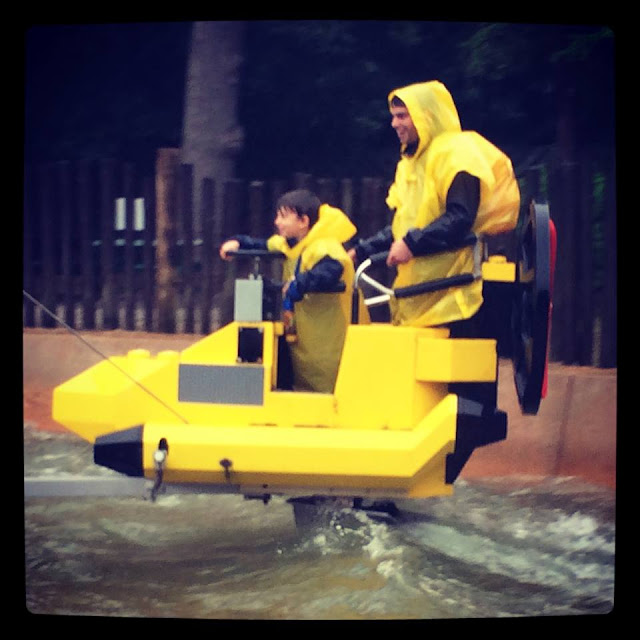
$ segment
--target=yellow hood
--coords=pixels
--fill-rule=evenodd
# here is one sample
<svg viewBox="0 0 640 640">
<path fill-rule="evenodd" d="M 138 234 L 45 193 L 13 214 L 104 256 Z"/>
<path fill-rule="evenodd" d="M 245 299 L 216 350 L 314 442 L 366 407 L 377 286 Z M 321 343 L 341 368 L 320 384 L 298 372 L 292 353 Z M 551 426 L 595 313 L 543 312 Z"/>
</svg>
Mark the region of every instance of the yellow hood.
<svg viewBox="0 0 640 640">
<path fill-rule="evenodd" d="M 445 86 L 440 81 L 430 81 L 411 85 L 396 89 L 389 94 L 388 98 L 389 104 L 394 96 L 400 98 L 406 106 L 419 136 L 419 143 L 416 155 L 418 155 L 428 147 L 433 139 L 445 132 L 458 132 L 462 130 L 456 106 L 451 95 Z M 400 150 L 405 152 L 405 144 Z"/>
<path fill-rule="evenodd" d="M 318 221 L 313 226 L 307 235 L 294 246 L 289 247 L 284 237 L 276 235 L 271 237 L 268 241 L 269 250 L 277 250 L 283 252 L 289 259 L 297 259 L 306 247 L 319 240 L 328 239 L 335 240 L 340 243 L 346 243 L 357 231 L 355 226 L 343 211 L 324 203 L 319 209 Z"/>
</svg>

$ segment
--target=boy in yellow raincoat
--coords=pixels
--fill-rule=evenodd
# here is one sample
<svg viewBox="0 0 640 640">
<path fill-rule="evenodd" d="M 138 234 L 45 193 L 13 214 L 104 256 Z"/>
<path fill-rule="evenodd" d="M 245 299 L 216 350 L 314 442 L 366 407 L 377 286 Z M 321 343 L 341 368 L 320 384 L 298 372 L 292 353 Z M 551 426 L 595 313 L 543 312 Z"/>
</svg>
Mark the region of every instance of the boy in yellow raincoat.
<svg viewBox="0 0 640 640">
<path fill-rule="evenodd" d="M 294 389 L 329 393 L 333 392 L 347 328 L 350 321 L 352 288 L 354 273 L 353 264 L 342 245 L 356 233 L 356 228 L 341 209 L 323 203 L 312 193 L 306 190 L 297 190 L 283 194 L 277 202 L 275 224 L 278 233 L 266 240 L 240 235 L 233 237 L 222 244 L 220 254 L 223 259 L 227 259 L 227 252 L 239 249 L 267 249 L 284 253 L 286 257 L 283 274 L 285 280 L 283 306 L 294 311 L 297 339 L 290 344 L 293 369 Z M 340 283 L 344 283 L 344 292 L 334 293 Z"/>
<path fill-rule="evenodd" d="M 402 287 L 473 271 L 473 248 L 451 249 L 454 244 L 469 234 L 497 234 L 515 229 L 518 217 L 520 200 L 518 187 L 510 160 L 505 154 L 476 132 L 462 131 L 456 107 L 448 90 L 438 80 L 411 85 L 392 91 L 388 98 L 393 127 L 401 143 L 401 156 L 386 202 L 395 211 L 392 224 L 371 238 L 359 241 L 350 256 L 362 260 L 376 252 L 389 250 L 388 265 L 398 267 L 394 287 Z M 482 281 L 476 280 L 470 284 L 393 301 L 392 320 L 395 324 L 415 326 L 435 326 L 470 318 L 482 305 Z"/>
</svg>

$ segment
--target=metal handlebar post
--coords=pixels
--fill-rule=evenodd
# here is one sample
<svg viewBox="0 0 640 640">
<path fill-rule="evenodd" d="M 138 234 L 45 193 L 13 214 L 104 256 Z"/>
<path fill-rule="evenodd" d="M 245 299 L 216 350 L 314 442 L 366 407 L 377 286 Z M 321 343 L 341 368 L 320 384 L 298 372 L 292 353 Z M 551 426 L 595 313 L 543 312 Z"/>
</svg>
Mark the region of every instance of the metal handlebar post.
<svg viewBox="0 0 640 640">
<path fill-rule="evenodd" d="M 483 238 L 474 234 L 469 234 L 458 244 L 448 250 L 455 250 L 469 246 L 473 246 L 474 256 L 474 266 L 472 272 L 424 282 L 415 285 L 394 289 L 388 288 L 367 274 L 366 270 L 375 264 L 386 261 L 388 252 L 374 254 L 360 264 L 355 273 L 352 303 L 352 323 L 357 325 L 359 313 L 358 285 L 361 281 L 365 282 L 381 294 L 364 301 L 366 306 L 375 306 L 389 302 L 391 298 L 401 299 L 441 290 L 456 286 L 461 286 L 469 284 L 482 277 L 482 262 L 486 258 L 487 248 Z"/>
<path fill-rule="evenodd" d="M 252 273 L 248 275 L 252 279 L 261 279 L 260 268 L 260 262 L 261 258 L 278 259 L 284 259 L 285 255 L 279 251 L 271 251 L 267 249 L 256 249 L 248 250 L 238 249 L 234 251 L 228 251 L 226 255 L 230 257 L 252 257 L 254 260 Z"/>
<path fill-rule="evenodd" d="M 384 252 L 375 254 L 368 258 L 359 265 L 355 272 L 352 296 L 352 324 L 357 324 L 359 319 L 359 299 L 358 288 L 361 280 L 367 283 L 382 294 L 373 298 L 365 299 L 365 305 L 368 307 L 388 303 L 393 295 L 393 290 L 383 285 L 369 276 L 364 272 L 371 266 L 379 262 L 385 261 L 389 252 Z"/>
</svg>

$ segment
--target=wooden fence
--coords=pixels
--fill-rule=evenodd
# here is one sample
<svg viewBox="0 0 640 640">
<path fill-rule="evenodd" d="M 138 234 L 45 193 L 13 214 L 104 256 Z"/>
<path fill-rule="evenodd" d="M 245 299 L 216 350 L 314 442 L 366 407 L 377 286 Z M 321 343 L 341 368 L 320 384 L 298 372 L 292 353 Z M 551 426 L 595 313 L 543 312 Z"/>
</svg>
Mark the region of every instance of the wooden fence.
<svg viewBox="0 0 640 640">
<path fill-rule="evenodd" d="M 163 332 L 208 333 L 231 320 L 233 279 L 239 266 L 220 260 L 217 249 L 223 239 L 238 232 L 263 237 L 271 234 L 275 200 L 288 189 L 306 186 L 315 190 L 321 199 L 347 211 L 364 238 L 390 222 L 390 215 L 384 203 L 388 183 L 382 178 L 344 179 L 319 179 L 300 174 L 278 181 L 251 181 L 234 180 L 219 184 L 208 178 L 194 186 L 192 166 L 180 164 L 177 149 L 159 150 L 155 177 L 138 176 L 133 165 L 111 160 L 68 162 L 25 168 L 24 211 L 23 289 L 75 329 L 117 329 Z M 532 198 L 548 202 L 558 231 L 559 249 L 555 280 L 551 359 L 565 363 L 609 367 L 616 366 L 615 168 L 611 162 L 588 161 L 573 166 L 546 164 L 531 168 L 519 177 L 524 204 Z M 57 322 L 26 298 L 23 305 L 23 326 L 53 327 Z M 515 244 L 513 234 L 494 239 L 492 244 L 514 258 Z"/>
</svg>

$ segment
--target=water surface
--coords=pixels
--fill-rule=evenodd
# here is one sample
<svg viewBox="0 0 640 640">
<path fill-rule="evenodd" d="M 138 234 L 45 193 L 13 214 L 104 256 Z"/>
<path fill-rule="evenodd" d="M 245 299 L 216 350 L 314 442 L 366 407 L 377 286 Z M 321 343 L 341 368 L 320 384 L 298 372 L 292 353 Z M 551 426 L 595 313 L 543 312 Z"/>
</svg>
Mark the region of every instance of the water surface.
<svg viewBox="0 0 640 640">
<path fill-rule="evenodd" d="M 401 514 L 393 520 L 373 519 L 360 511 L 336 505 L 331 510 L 319 510 L 304 527 L 296 527 L 292 506 L 277 496 L 267 504 L 233 495 L 166 495 L 153 502 L 138 498 L 31 498 L 25 501 L 25 605 L 32 614 L 209 619 L 383 620 L 574 616 L 610 613 L 614 604 L 615 491 L 571 479 L 496 478 L 482 481 L 458 481 L 453 497 L 397 502 Z M 26 425 L 25 430 L 25 475 L 111 474 L 93 465 L 90 445 L 73 436 L 40 432 Z"/>
</svg>

